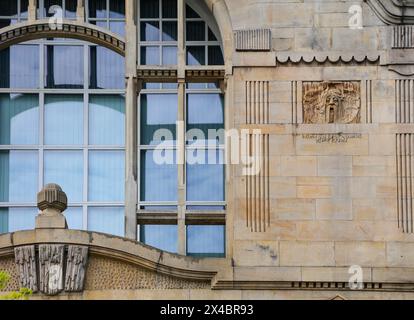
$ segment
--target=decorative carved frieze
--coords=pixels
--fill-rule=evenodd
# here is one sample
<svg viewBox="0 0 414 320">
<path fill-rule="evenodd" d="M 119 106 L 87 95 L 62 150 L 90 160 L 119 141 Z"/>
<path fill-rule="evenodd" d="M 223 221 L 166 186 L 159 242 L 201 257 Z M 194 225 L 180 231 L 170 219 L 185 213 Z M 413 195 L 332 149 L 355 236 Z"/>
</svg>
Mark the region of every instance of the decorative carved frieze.
<svg viewBox="0 0 414 320">
<path fill-rule="evenodd" d="M 34 292 L 38 292 L 37 277 L 36 258 L 35 245 L 29 246 L 17 247 L 14 249 L 15 257 L 15 261 L 20 277 L 20 287 L 30 289 Z"/>
<path fill-rule="evenodd" d="M 68 249 L 66 269 L 65 286 L 65 291 L 76 292 L 82 291 L 84 286 L 85 277 L 88 258 L 88 247 L 82 246 L 69 246 Z"/>
<path fill-rule="evenodd" d="M 248 30 L 239 30 L 235 31 L 235 47 L 237 51 L 270 51 L 272 47 L 271 42 L 271 29 L 250 29 Z"/>
<path fill-rule="evenodd" d="M 304 123 L 309 124 L 320 124 L 337 123 L 348 124 L 361 122 L 361 103 L 360 82 L 303 82 L 303 111 Z"/>
<path fill-rule="evenodd" d="M 39 245 L 39 275 L 40 291 L 47 295 L 55 295 L 63 291 L 63 269 L 64 253 L 65 245 L 49 245 Z"/>
<path fill-rule="evenodd" d="M 36 246 L 32 246 L 16 247 L 14 251 L 15 253 L 15 261 L 19 274 L 21 288 L 28 288 L 35 292 L 39 291 L 47 295 L 56 295 L 64 290 L 67 292 L 78 292 L 83 290 L 88 259 L 88 247 L 83 246 L 52 244 L 43 244 L 38 246 L 38 252 L 36 252 Z"/>
</svg>

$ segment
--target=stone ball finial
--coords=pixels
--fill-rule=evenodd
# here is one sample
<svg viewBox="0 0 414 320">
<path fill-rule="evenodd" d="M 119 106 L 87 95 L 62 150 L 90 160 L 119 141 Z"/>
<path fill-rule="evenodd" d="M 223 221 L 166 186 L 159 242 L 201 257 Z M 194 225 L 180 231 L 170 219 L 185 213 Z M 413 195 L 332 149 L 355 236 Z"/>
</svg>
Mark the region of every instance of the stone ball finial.
<svg viewBox="0 0 414 320">
<path fill-rule="evenodd" d="M 55 209 L 61 212 L 67 209 L 67 197 L 65 193 L 59 185 L 55 184 L 48 184 L 37 194 L 37 205 L 39 209 L 43 211 L 47 209 Z"/>
</svg>

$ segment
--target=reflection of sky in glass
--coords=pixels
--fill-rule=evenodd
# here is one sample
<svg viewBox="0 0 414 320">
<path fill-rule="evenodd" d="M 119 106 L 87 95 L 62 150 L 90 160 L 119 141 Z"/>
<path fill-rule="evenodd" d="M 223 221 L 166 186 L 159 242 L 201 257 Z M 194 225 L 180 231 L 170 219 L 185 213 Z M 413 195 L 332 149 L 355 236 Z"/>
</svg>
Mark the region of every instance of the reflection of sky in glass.
<svg viewBox="0 0 414 320">
<path fill-rule="evenodd" d="M 188 94 L 188 115 L 187 119 L 189 124 L 224 124 L 224 113 L 223 102 L 220 94 Z"/>
<path fill-rule="evenodd" d="M 173 253 L 177 253 L 178 229 L 177 225 L 142 225 L 141 228 L 141 241 L 148 245 L 159 249 L 165 251 Z"/>
<path fill-rule="evenodd" d="M 118 236 L 124 236 L 124 209 L 121 207 L 117 208 L 109 207 L 89 207 L 88 212 L 88 230 L 103 233 L 112 234 Z"/>
<path fill-rule="evenodd" d="M 39 88 L 39 49 L 37 45 L 18 45 L 10 47 L 10 88 Z"/>
<path fill-rule="evenodd" d="M 225 234 L 225 226 L 197 226 L 193 225 L 187 227 L 187 250 L 188 254 L 224 254 L 225 250 L 224 246 L 225 240 L 224 238 Z"/>
<path fill-rule="evenodd" d="M 80 95 L 47 95 L 45 98 L 45 143 L 48 145 L 83 145 L 83 97 Z"/>
<path fill-rule="evenodd" d="M 38 142 L 39 105 L 38 96 L 33 94 L 0 94 L 0 144 L 6 145 L 11 144 L 22 145 L 37 144 Z"/>
<path fill-rule="evenodd" d="M 48 50 L 46 65 L 53 63 L 53 74 L 46 75 L 48 82 L 48 87 L 59 87 L 70 86 L 83 87 L 83 46 L 53 46 L 53 51 Z M 46 73 L 51 72 L 50 67 L 46 67 Z"/>
<path fill-rule="evenodd" d="M 37 208 L 9 208 L 9 215 L 8 219 L 9 225 L 8 232 L 14 232 L 22 230 L 30 230 L 35 228 L 35 217 L 37 216 L 38 212 Z"/>
<path fill-rule="evenodd" d="M 142 152 L 141 178 L 142 190 L 141 192 L 142 196 L 142 201 L 177 201 L 177 166 L 173 164 L 158 165 L 154 161 L 154 151 Z M 174 151 L 166 151 L 173 155 Z"/>
<path fill-rule="evenodd" d="M 10 151 L 9 158 L 9 184 L 10 188 L 9 193 L 9 202 L 35 202 L 38 189 L 38 151 Z"/>
<path fill-rule="evenodd" d="M 120 202 L 124 201 L 124 173 L 125 159 L 123 151 L 90 151 L 89 156 L 89 201 L 99 202 L 97 201 L 108 202 Z"/>
<path fill-rule="evenodd" d="M 108 145 L 106 146 L 115 145 L 124 146 L 125 134 L 125 100 L 122 96 L 116 95 L 91 95 L 89 103 L 89 143 L 92 145 Z"/>
<path fill-rule="evenodd" d="M 187 150 L 187 163 L 193 163 L 199 160 L 207 164 L 187 164 L 187 201 L 224 201 L 224 164 L 208 164 L 211 163 L 223 163 L 223 159 L 224 155 L 222 150 Z M 197 153 L 200 152 L 201 156 Z"/>
<path fill-rule="evenodd" d="M 65 215 L 69 229 L 76 230 L 82 230 L 83 228 L 83 211 L 81 207 L 69 207 L 62 213 Z"/>
<path fill-rule="evenodd" d="M 175 124 L 177 120 L 178 108 L 178 100 L 176 94 L 146 94 L 147 108 L 147 113 L 146 124 L 151 125 L 158 125 Z"/>
<path fill-rule="evenodd" d="M 81 202 L 83 197 L 83 151 L 45 151 L 44 156 L 44 176 L 45 184 L 52 183 L 56 183 L 61 186 L 68 196 L 68 203 Z"/>
</svg>

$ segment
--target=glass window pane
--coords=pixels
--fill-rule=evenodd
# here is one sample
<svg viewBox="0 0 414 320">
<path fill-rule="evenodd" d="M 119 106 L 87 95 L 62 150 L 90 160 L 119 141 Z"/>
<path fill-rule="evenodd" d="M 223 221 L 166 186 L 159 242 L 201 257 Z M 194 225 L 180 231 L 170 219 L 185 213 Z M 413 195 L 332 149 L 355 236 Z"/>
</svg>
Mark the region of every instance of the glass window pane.
<svg viewBox="0 0 414 320">
<path fill-rule="evenodd" d="M 31 230 L 35 228 L 35 218 L 38 214 L 37 208 L 8 208 L 8 218 L 9 228 L 8 232 L 14 232 L 24 230 Z"/>
<path fill-rule="evenodd" d="M 0 151 L 0 202 L 36 202 L 36 200 L 38 189 L 38 151 L 12 151 Z"/>
<path fill-rule="evenodd" d="M 164 251 L 173 253 L 177 253 L 178 234 L 178 230 L 177 225 L 141 225 L 140 228 L 140 241 L 148 245 Z"/>
<path fill-rule="evenodd" d="M 125 22 L 121 21 L 110 21 L 109 24 L 109 29 L 110 31 L 123 37 L 125 36 Z"/>
<path fill-rule="evenodd" d="M 186 7 L 186 18 L 200 18 L 200 17 L 188 4 Z"/>
<path fill-rule="evenodd" d="M 39 47 L 36 45 L 14 45 L 7 49 L 0 51 L 0 88 L 39 88 Z"/>
<path fill-rule="evenodd" d="M 45 54 L 45 82 L 47 88 L 64 88 L 68 89 L 83 88 L 83 46 L 47 46 Z"/>
<path fill-rule="evenodd" d="M 190 65 L 205 65 L 205 47 L 203 46 L 190 46 L 188 47 L 187 48 L 187 64 Z"/>
<path fill-rule="evenodd" d="M 65 0 L 65 17 L 71 19 L 72 19 L 76 18 L 77 10 L 77 0 Z"/>
<path fill-rule="evenodd" d="M 124 236 L 124 208 L 108 207 L 88 207 L 88 230 L 96 232 L 104 233 L 119 236 Z"/>
<path fill-rule="evenodd" d="M 78 207 L 79 208 L 70 207 L 72 208 L 67 208 L 64 212 L 68 226 L 69 229 L 76 230 L 82 230 L 83 228 L 83 212 L 82 208 Z"/>
<path fill-rule="evenodd" d="M 18 145 L 33 145 L 38 143 L 39 105 L 38 96 L 34 94 L 0 94 L 0 144 L 5 145 L 13 144 Z"/>
<path fill-rule="evenodd" d="M 164 152 L 150 151 L 143 151 L 141 157 L 141 201 L 150 202 L 154 202 L 177 201 L 177 187 L 178 177 L 177 166 L 175 165 L 174 150 L 169 150 Z M 160 164 L 164 162 L 167 164 Z"/>
<path fill-rule="evenodd" d="M 83 145 L 83 97 L 80 95 L 45 95 L 45 144 L 50 145 Z"/>
<path fill-rule="evenodd" d="M 160 41 L 160 37 L 159 22 L 155 21 L 148 21 L 146 22 L 141 22 L 141 41 Z"/>
<path fill-rule="evenodd" d="M 28 16 L 28 4 L 29 0 L 21 0 L 20 3 L 21 1 L 20 12 L 20 17 L 23 18 L 27 18 Z"/>
<path fill-rule="evenodd" d="M 90 151 L 89 156 L 89 184 L 88 197 L 90 201 L 115 202 L 124 202 L 124 186 L 125 174 L 124 170 L 125 164 L 125 157 L 123 151 Z"/>
<path fill-rule="evenodd" d="M 45 151 L 44 156 L 44 178 L 45 184 L 54 183 L 60 185 L 67 195 L 69 203 L 81 202 L 83 198 L 83 151 Z"/>
<path fill-rule="evenodd" d="M 89 0 L 89 18 L 105 18 L 107 17 L 106 4 L 106 0 Z"/>
<path fill-rule="evenodd" d="M 141 47 L 141 64 L 144 65 L 159 65 L 160 63 L 160 56 L 159 47 L 157 46 L 148 46 L 146 47 Z"/>
<path fill-rule="evenodd" d="M 120 95 L 90 95 L 89 108 L 89 144 L 94 145 L 110 145 L 125 146 L 125 98 Z"/>
<path fill-rule="evenodd" d="M 205 23 L 201 21 L 191 21 L 186 23 L 186 40 L 189 41 L 205 41 L 206 39 L 206 34 Z"/>
<path fill-rule="evenodd" d="M 224 65 L 224 61 L 222 52 L 220 46 L 209 46 L 208 49 L 208 64 L 211 65 Z"/>
<path fill-rule="evenodd" d="M 4 208 L 0 207 L 0 234 L 7 233 L 8 233 L 9 226 L 8 217 L 8 208 Z"/>
<path fill-rule="evenodd" d="M 197 143 L 203 143 L 216 144 L 217 141 L 220 144 L 224 144 L 224 132 L 220 129 L 224 129 L 224 103 L 223 96 L 219 94 L 187 94 L 187 140 L 189 143 L 197 141 Z"/>
<path fill-rule="evenodd" d="M 208 30 L 208 41 L 218 41 L 217 38 L 210 28 Z"/>
<path fill-rule="evenodd" d="M 160 17 L 159 8 L 159 0 L 140 0 L 140 12 L 141 18 L 158 18 Z"/>
<path fill-rule="evenodd" d="M 221 150 L 209 150 L 200 149 L 196 150 L 187 150 L 187 201 L 224 201 L 224 152 Z"/>
<path fill-rule="evenodd" d="M 15 16 L 17 17 L 18 10 L 17 3 L 19 1 L 15 0 L 4 0 L 0 1 L 0 15 L 3 16 Z"/>
<path fill-rule="evenodd" d="M 174 47 L 166 46 L 161 49 L 163 49 L 163 53 L 162 64 L 165 65 L 177 65 L 177 47 Z"/>
<path fill-rule="evenodd" d="M 109 5 L 109 17 L 112 18 L 121 19 L 125 18 L 125 1 L 123 0 L 110 0 Z"/>
<path fill-rule="evenodd" d="M 160 143 L 162 138 L 164 141 L 174 141 L 176 138 L 176 123 L 178 115 L 178 99 L 177 94 L 141 94 L 141 145 L 155 145 Z M 160 133 L 160 129 L 169 130 L 165 132 L 170 134 L 170 138 L 166 135 L 156 137 L 155 132 Z"/>
<path fill-rule="evenodd" d="M 177 22 L 173 22 L 167 21 L 168 22 L 163 22 L 163 29 L 162 40 L 165 41 L 177 41 L 178 37 L 177 34 Z"/>
<path fill-rule="evenodd" d="M 125 89 L 125 75 L 124 58 L 118 54 L 106 48 L 102 47 L 90 46 L 90 89 Z"/>
<path fill-rule="evenodd" d="M 218 226 L 205 226 L 191 225 L 187 227 L 187 254 L 191 256 L 206 257 L 225 257 L 225 226 L 220 225 Z"/>
<path fill-rule="evenodd" d="M 162 17 L 165 18 L 177 18 L 177 0 L 162 0 Z"/>
</svg>

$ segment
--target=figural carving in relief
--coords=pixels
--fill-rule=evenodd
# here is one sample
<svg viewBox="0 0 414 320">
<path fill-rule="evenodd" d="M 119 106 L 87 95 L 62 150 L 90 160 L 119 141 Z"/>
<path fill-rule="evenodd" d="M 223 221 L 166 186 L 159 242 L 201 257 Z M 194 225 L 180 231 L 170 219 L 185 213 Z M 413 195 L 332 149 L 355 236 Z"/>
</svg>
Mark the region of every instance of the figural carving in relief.
<svg viewBox="0 0 414 320">
<path fill-rule="evenodd" d="M 361 119 L 361 109 L 360 86 L 360 82 L 305 82 L 303 85 L 303 102 L 304 124 L 317 124 L 340 123 L 345 124 L 360 123 Z"/>
<path fill-rule="evenodd" d="M 21 288 L 28 288 L 35 292 L 39 291 L 47 295 L 56 295 L 64 290 L 67 292 L 81 292 L 84 288 L 85 278 L 88 259 L 88 247 L 84 246 L 52 244 L 45 244 L 41 245 L 37 245 L 18 247 L 14 248 L 15 256 L 15 261 L 19 274 Z"/>
</svg>

